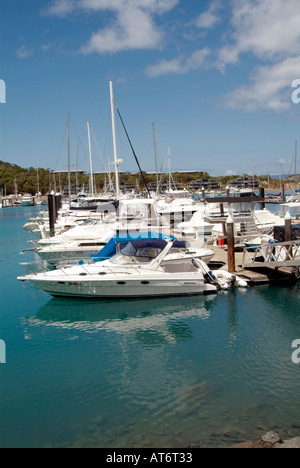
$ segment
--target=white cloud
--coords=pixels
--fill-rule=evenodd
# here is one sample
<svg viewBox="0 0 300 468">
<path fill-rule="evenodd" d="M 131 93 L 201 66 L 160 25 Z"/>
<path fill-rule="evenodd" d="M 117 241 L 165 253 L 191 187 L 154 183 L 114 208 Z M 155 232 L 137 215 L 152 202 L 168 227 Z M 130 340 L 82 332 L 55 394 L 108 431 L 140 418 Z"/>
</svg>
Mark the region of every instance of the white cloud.
<svg viewBox="0 0 300 468">
<path fill-rule="evenodd" d="M 164 59 L 159 62 L 158 63 L 153 65 L 149 65 L 146 69 L 146 74 L 151 77 L 156 77 L 167 74 L 172 73 L 181 74 L 183 73 L 182 58 L 176 58 L 174 59 L 169 61 Z"/>
<path fill-rule="evenodd" d="M 43 8 L 42 13 L 44 15 L 53 16 L 64 17 L 68 15 L 73 12 L 76 7 L 76 4 L 74 0 L 52 0 L 52 1 L 47 7 Z"/>
<path fill-rule="evenodd" d="M 295 76 L 300 76 L 300 56 L 289 58 L 277 64 L 258 67 L 253 74 L 252 79 L 252 83 L 246 86 L 242 86 L 225 96 L 223 101 L 226 107 L 234 109 L 241 109 L 251 111 L 266 109 L 278 112 L 288 111 L 291 105 L 292 83 Z"/>
<path fill-rule="evenodd" d="M 197 27 L 207 29 L 213 28 L 219 21 L 220 19 L 217 13 L 220 9 L 221 5 L 219 0 L 213 0 L 208 10 L 200 15 L 197 20 L 196 23 Z"/>
<path fill-rule="evenodd" d="M 34 52 L 33 49 L 30 49 L 28 48 L 24 45 L 22 45 L 22 46 L 18 48 L 16 53 L 17 57 L 21 59 L 25 59 L 33 55 Z"/>
<path fill-rule="evenodd" d="M 42 52 L 48 52 L 52 47 L 52 43 L 50 42 L 47 44 L 42 44 L 40 48 Z"/>
<path fill-rule="evenodd" d="M 299 0 L 232 0 L 232 11 L 231 22 L 232 34 L 228 40 L 229 42 L 217 51 L 217 61 L 215 66 L 224 73 L 229 64 L 238 64 L 241 60 L 243 54 L 249 54 L 256 58 L 261 65 L 254 69 L 250 78 L 250 84 L 239 87 L 225 96 L 223 102 L 228 108 L 252 111 L 263 109 L 279 112 L 284 112 L 291 109 L 291 88 L 293 80 L 300 77 L 300 4 Z"/>
<path fill-rule="evenodd" d="M 205 67 L 207 57 L 211 54 L 209 48 L 206 48 L 195 51 L 190 57 L 186 58 L 182 56 L 169 61 L 165 60 L 162 60 L 156 64 L 150 65 L 146 68 L 146 74 L 151 77 L 156 77 L 167 74 L 171 73 L 180 74 L 184 74 L 190 71 Z"/>
<path fill-rule="evenodd" d="M 89 54 L 93 52 L 102 53 L 113 53 L 125 50 L 151 49 L 158 47 L 161 43 L 164 35 L 163 30 L 156 25 L 153 17 L 155 14 L 160 15 L 169 11 L 177 5 L 180 0 L 53 0 L 49 6 L 43 10 L 44 14 L 53 15 L 62 17 L 77 11 L 77 12 L 84 11 L 91 13 L 98 11 L 109 11 L 115 14 L 115 19 L 106 27 L 92 34 L 88 42 L 81 48 L 80 52 L 84 54 Z"/>
<path fill-rule="evenodd" d="M 233 6 L 231 23 L 233 30 L 231 38 L 234 44 L 226 45 L 219 50 L 219 66 L 222 67 L 229 63 L 236 63 L 242 53 L 251 53 L 256 57 L 262 60 L 279 60 L 298 53 L 300 44 L 300 4 L 299 0 L 233 0 Z"/>
<path fill-rule="evenodd" d="M 237 172 L 233 170 L 230 169 L 226 171 L 225 175 L 228 176 L 232 176 L 237 175 Z"/>
<path fill-rule="evenodd" d="M 127 6 L 131 8 L 137 8 L 160 14 L 164 13 L 170 10 L 179 3 L 179 0 L 77 0 L 77 4 L 78 8 L 89 9 L 96 11 L 109 9 L 114 10 L 121 10 Z M 56 0 L 59 1 L 64 1 L 62 0 Z"/>
<path fill-rule="evenodd" d="M 118 52 L 122 50 L 137 49 L 148 49 L 157 47 L 162 39 L 162 33 L 155 25 L 150 15 L 139 8 L 132 8 L 128 5 L 121 11 L 117 10 L 117 16 L 116 20 L 112 25 L 93 34 L 88 43 L 82 47 L 81 52 L 87 54 L 94 52 L 102 53 L 109 52 Z"/>
<path fill-rule="evenodd" d="M 183 74 L 199 69 L 216 68 L 225 73 L 229 65 L 240 65 L 245 54 L 256 60 L 256 67 L 252 72 L 248 83 L 238 87 L 223 97 L 223 104 L 228 108 L 252 111 L 260 109 L 267 109 L 277 112 L 284 112 L 291 108 L 291 83 L 300 76 L 299 64 L 300 60 L 300 0 L 226 0 L 226 11 L 222 0 L 212 0 L 207 10 L 190 23 L 191 37 L 195 38 L 195 30 L 200 31 L 202 42 L 206 31 L 213 28 L 221 21 L 229 21 L 228 28 L 216 29 L 216 40 L 222 40 L 223 45 L 214 50 L 204 45 L 193 53 L 182 54 L 170 60 L 164 59 L 147 67 L 146 72 L 148 76 L 155 77 L 172 73 Z M 167 25 L 158 25 L 156 16 L 166 14 L 179 4 L 179 0 L 52 0 L 44 10 L 43 14 L 60 17 L 83 12 L 90 14 L 105 12 L 111 13 L 108 22 L 99 31 L 95 30 L 79 51 L 83 54 L 100 53 L 114 53 L 126 50 L 137 50 L 161 48 L 164 44 Z M 18 55 L 25 58 L 30 51 L 21 48 Z M 180 4 L 184 9 L 184 1 Z M 226 13 L 222 17 L 221 12 Z"/>
</svg>

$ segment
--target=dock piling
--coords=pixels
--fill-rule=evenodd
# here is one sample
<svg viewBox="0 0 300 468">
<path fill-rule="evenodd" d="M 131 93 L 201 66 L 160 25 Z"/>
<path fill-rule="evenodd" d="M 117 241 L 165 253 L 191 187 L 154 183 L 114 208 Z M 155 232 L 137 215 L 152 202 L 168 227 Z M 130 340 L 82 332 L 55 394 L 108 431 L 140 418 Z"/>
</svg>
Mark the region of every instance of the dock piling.
<svg viewBox="0 0 300 468">
<path fill-rule="evenodd" d="M 285 217 L 285 242 L 288 242 L 292 241 L 292 220 L 291 216 L 289 212 L 288 211 Z"/>
<path fill-rule="evenodd" d="M 234 230 L 234 222 L 231 216 L 229 216 L 226 222 L 227 230 L 227 244 L 228 264 L 228 272 L 233 274 L 236 270 L 235 255 L 235 251 Z"/>
<path fill-rule="evenodd" d="M 52 190 L 51 194 L 48 195 L 48 205 L 49 219 L 50 237 L 54 237 L 55 236 L 55 232 L 56 212 L 56 201 L 55 194 Z"/>
</svg>

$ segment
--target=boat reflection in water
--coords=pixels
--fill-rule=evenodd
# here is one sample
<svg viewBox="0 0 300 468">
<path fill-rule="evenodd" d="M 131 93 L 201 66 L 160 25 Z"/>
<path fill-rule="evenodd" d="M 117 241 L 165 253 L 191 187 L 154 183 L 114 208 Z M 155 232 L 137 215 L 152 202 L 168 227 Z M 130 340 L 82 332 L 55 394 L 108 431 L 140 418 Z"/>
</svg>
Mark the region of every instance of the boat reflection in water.
<svg viewBox="0 0 300 468">
<path fill-rule="evenodd" d="M 45 326 L 59 328 L 66 330 L 75 330 L 89 333 L 105 331 L 120 334 L 134 334 L 136 340 L 151 344 L 152 339 L 155 346 L 165 342 L 173 342 L 193 336 L 190 327 L 181 320 L 194 317 L 203 320 L 208 319 L 214 306 L 217 295 L 197 296 L 162 299 L 141 299 L 118 301 L 107 301 L 103 302 L 95 301 L 71 301 L 64 299 L 51 299 L 35 316 L 23 319 L 23 325 L 26 330 L 25 334 L 28 339 L 34 331 L 35 327 Z M 181 321 L 179 326 L 174 326 L 177 321 Z"/>
</svg>

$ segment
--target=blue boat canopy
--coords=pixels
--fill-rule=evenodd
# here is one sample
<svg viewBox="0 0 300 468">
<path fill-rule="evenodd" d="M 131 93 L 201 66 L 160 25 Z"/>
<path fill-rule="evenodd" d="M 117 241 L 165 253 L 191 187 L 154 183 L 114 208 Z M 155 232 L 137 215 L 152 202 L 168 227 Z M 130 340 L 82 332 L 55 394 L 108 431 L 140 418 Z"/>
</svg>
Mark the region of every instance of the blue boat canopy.
<svg viewBox="0 0 300 468">
<path fill-rule="evenodd" d="M 138 239 L 140 240 L 131 241 L 131 243 L 136 250 L 140 249 L 153 248 L 159 249 L 163 250 L 166 246 L 167 245 L 167 241 L 163 239 Z"/>
<path fill-rule="evenodd" d="M 186 241 L 180 241 L 176 239 L 173 243 L 173 248 L 182 248 L 180 249 L 185 248 L 186 250 L 186 248 L 190 247 L 190 243 Z"/>
<path fill-rule="evenodd" d="M 137 242 L 141 240 L 155 241 L 159 240 L 168 239 L 175 239 L 175 237 L 155 232 L 143 232 L 139 233 L 129 234 L 114 235 L 104 247 L 95 255 L 89 256 L 96 262 L 100 262 L 112 257 L 112 256 L 116 254 L 117 244 L 124 243 L 133 242 Z"/>
</svg>

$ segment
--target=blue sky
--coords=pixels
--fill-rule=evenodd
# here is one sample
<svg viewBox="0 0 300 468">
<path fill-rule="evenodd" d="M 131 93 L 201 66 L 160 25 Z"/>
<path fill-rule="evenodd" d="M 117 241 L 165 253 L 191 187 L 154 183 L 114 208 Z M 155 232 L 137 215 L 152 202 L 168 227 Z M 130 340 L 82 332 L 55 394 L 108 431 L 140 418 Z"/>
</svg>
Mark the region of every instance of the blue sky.
<svg viewBox="0 0 300 468">
<path fill-rule="evenodd" d="M 62 170 L 67 169 L 67 149 L 65 133 L 67 114 L 71 115 L 71 162 L 75 168 L 77 139 L 80 138 L 78 157 L 80 169 L 89 170 L 87 120 L 92 125 L 92 146 L 94 171 L 104 170 L 104 163 L 113 159 L 110 121 L 109 80 L 113 81 L 115 99 L 143 169 L 149 172 L 155 168 L 152 134 L 152 121 L 155 125 L 159 167 L 165 170 L 169 145 L 171 150 L 171 165 L 173 170 L 204 170 L 215 176 L 236 173 L 278 174 L 279 164 L 286 175 L 290 173 L 295 144 L 300 135 L 300 104 L 292 102 L 293 81 L 300 78 L 300 0 L 35 0 L 0 0 L 0 78 L 6 82 L 6 104 L 0 104 L 0 159 L 24 167 L 40 167 Z M 118 121 L 118 154 L 123 160 L 119 170 L 136 171 L 137 167 L 121 126 Z"/>
</svg>

